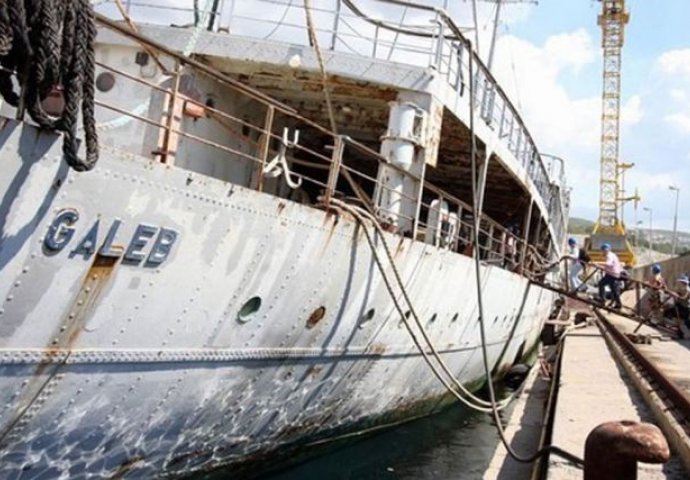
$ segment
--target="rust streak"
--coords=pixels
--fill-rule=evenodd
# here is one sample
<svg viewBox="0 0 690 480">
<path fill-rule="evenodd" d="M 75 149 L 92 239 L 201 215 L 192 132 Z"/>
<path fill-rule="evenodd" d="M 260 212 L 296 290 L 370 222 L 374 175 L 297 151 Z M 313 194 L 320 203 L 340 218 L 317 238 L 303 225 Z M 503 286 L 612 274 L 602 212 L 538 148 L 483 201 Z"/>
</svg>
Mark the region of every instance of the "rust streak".
<svg viewBox="0 0 690 480">
<path fill-rule="evenodd" d="M 404 238 L 400 237 L 398 241 L 398 243 L 393 254 L 393 257 L 396 258 L 404 251 Z"/>
<path fill-rule="evenodd" d="M 332 220 L 326 239 L 325 239 L 321 253 L 323 255 L 327 250 L 339 221 L 339 215 L 334 214 L 329 210 L 324 217 L 324 225 L 332 219 Z"/>
<path fill-rule="evenodd" d="M 92 264 L 84 278 L 79 292 L 60 328 L 59 332 L 49 348 L 71 349 L 78 338 L 83 328 L 97 306 L 102 293 L 107 285 L 117 264 L 117 258 L 103 256 L 97 253 Z"/>
<path fill-rule="evenodd" d="M 366 353 L 370 354 L 381 355 L 385 353 L 387 349 L 387 345 L 380 343 L 371 343 L 366 349 Z"/>
<path fill-rule="evenodd" d="M 105 257 L 97 254 L 91 266 L 82 281 L 80 290 L 63 319 L 51 336 L 46 351 L 48 358 L 38 364 L 31 376 L 27 385 L 23 388 L 21 397 L 14 408 L 16 416 L 0 434 L 0 444 L 8 436 L 40 395 L 46 386 L 57 373 L 67 359 L 72 348 L 88 319 L 95 308 L 103 290 L 108 283 L 117 263 L 118 258 Z M 64 355 L 61 363 L 55 363 L 54 359 Z"/>
<path fill-rule="evenodd" d="M 128 473 L 137 465 L 143 461 L 143 457 L 138 455 L 126 460 L 125 460 L 109 478 L 112 480 L 120 479 L 124 477 Z"/>
</svg>

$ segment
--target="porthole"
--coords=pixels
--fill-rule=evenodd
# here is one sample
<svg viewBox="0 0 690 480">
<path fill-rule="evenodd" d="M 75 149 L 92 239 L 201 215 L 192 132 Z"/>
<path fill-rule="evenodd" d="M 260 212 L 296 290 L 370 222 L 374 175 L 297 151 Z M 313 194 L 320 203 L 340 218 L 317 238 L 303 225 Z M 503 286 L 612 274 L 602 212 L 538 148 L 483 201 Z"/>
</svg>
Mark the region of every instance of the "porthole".
<svg viewBox="0 0 690 480">
<path fill-rule="evenodd" d="M 110 72 L 102 72 L 97 76 L 96 81 L 96 86 L 98 90 L 104 93 L 110 91 L 114 87 L 115 83 L 115 79 L 114 75 Z"/>
<path fill-rule="evenodd" d="M 452 318 L 451 321 L 451 322 L 455 322 L 457 321 L 459 317 L 459 313 L 455 313 Z"/>
<path fill-rule="evenodd" d="M 246 301 L 242 306 L 237 316 L 237 320 L 242 323 L 246 323 L 253 319 L 253 318 L 260 308 L 262 301 L 260 297 L 256 296 Z"/>
<path fill-rule="evenodd" d="M 306 326 L 309 330 L 314 327 L 324 318 L 326 312 L 326 308 L 324 306 L 320 306 L 312 312 L 307 321 Z"/>
<path fill-rule="evenodd" d="M 374 318 L 375 314 L 375 308 L 370 308 L 361 318 L 359 324 L 359 328 L 363 328 L 364 324 L 370 321 Z"/>
<path fill-rule="evenodd" d="M 438 317 L 437 313 L 435 313 L 430 317 L 429 322 L 430 323 L 432 323 L 436 321 L 437 319 L 437 315 Z"/>
</svg>

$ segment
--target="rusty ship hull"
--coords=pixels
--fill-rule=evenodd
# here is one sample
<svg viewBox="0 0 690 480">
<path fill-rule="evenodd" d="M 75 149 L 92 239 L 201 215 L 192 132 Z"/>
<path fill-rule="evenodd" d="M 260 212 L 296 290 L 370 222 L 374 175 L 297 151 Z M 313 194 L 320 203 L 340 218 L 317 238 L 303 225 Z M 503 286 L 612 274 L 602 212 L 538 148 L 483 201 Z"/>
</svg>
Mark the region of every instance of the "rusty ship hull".
<svg viewBox="0 0 690 480">
<path fill-rule="evenodd" d="M 137 32 L 105 18 L 99 20 L 96 81 L 100 161 L 91 172 L 75 172 L 64 163 L 60 136 L 21 120 L 6 104 L 0 114 L 0 478 L 124 478 L 180 477 L 224 467 L 255 474 L 254 466 L 276 467 L 306 447 L 321 445 L 439 411 L 452 400 L 444 386 L 431 372 L 405 323 L 419 335 L 422 328 L 456 380 L 475 392 L 487 379 L 481 349 L 488 350 L 489 370 L 498 375 L 535 349 L 543 322 L 551 312 L 556 295 L 529 282 L 560 254 L 567 212 L 565 180 L 539 154 L 521 118 L 493 78 L 459 35 L 452 38 L 452 20 L 439 17 L 447 34 L 428 37 L 433 46 L 422 65 L 396 61 L 394 45 L 386 57 L 338 52 L 337 34 L 328 54 L 335 132 L 329 130 L 316 56 L 309 42 L 271 41 L 240 32 L 141 24 Z M 470 153 L 476 148 L 481 209 L 473 209 Z M 346 205 L 372 213 L 386 232 L 366 236 L 373 223 L 360 221 Z M 404 288 L 421 324 L 412 323 L 409 303 L 398 306 Z M 478 287 L 485 297 L 481 320 L 477 298 Z M 402 281 L 390 292 L 394 268 Z M 388 247 L 393 263 L 379 265 Z M 487 330 L 485 345 L 480 336 L 480 320 Z M 458 63 L 445 71 L 443 61 Z"/>
<path fill-rule="evenodd" d="M 39 473 L 51 468 L 79 475 L 89 471 L 108 477 L 124 466 L 136 477 L 226 463 L 303 440 L 321 438 L 319 432 L 348 431 L 348 426 L 402 414 L 418 403 L 417 415 L 437 411 L 446 389 L 432 375 L 404 329 L 377 270 L 369 247 L 353 220 L 140 159 L 106 155 L 95 172 L 79 174 L 65 169 L 56 137 L 7 120 L 0 131 L 0 151 L 4 166 L 0 181 L 6 194 L 3 204 L 2 295 L 0 378 L 3 477 L 19 470 Z M 485 377 L 482 365 L 471 259 L 410 240 L 392 238 L 400 271 L 441 355 L 463 383 L 478 387 Z M 528 285 L 524 278 L 496 266 L 482 269 L 484 289 L 502 293 L 488 302 L 490 360 L 509 366 L 537 342 L 539 327 L 551 308 L 553 294 Z M 176 243 L 164 263 L 152 265 L 123 258 L 140 223 L 178 232 Z M 63 211 L 79 212 L 70 240 L 57 252 L 49 250 L 51 227 Z M 72 254 L 96 224 L 99 228 L 92 254 Z M 103 256 L 104 243 L 116 219 L 121 222 L 108 248 L 120 256 Z M 240 312 L 248 300 L 258 297 L 262 303 L 256 312 Z M 148 255 L 155 244 L 154 236 L 141 250 Z"/>
</svg>

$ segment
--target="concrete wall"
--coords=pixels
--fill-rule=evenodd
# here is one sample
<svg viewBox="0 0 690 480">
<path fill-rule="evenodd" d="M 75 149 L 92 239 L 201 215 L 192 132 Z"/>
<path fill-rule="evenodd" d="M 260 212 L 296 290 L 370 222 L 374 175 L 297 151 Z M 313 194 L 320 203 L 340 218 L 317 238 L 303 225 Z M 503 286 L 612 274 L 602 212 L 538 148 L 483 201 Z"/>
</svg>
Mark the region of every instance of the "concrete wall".
<svg viewBox="0 0 690 480">
<path fill-rule="evenodd" d="M 666 280 L 669 287 L 673 287 L 676 279 L 681 275 L 690 272 L 690 254 L 685 254 L 664 261 L 658 262 L 662 269 L 662 274 Z M 637 280 L 643 280 L 650 277 L 650 265 L 644 265 L 638 267 L 633 270 L 633 277 Z"/>
</svg>

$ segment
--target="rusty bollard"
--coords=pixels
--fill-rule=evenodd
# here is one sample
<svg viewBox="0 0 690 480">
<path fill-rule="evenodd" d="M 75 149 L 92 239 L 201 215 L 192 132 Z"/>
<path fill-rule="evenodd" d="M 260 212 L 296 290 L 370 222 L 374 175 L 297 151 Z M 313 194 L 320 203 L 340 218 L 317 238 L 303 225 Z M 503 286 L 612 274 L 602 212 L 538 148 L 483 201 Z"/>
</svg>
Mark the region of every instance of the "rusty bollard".
<svg viewBox="0 0 690 480">
<path fill-rule="evenodd" d="M 585 463 L 584 480 L 637 480 L 637 462 L 650 463 L 666 463 L 670 457 L 670 453 L 667 441 L 660 429 L 653 424 L 630 421 L 616 421 L 603 423 L 590 432 L 586 440 L 585 449 Z"/>
</svg>

